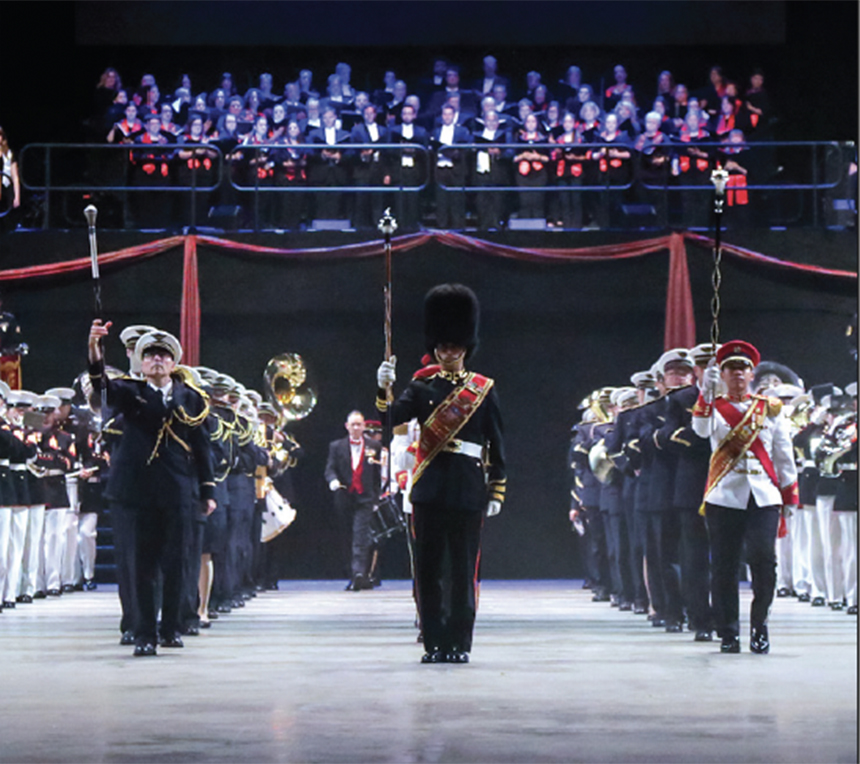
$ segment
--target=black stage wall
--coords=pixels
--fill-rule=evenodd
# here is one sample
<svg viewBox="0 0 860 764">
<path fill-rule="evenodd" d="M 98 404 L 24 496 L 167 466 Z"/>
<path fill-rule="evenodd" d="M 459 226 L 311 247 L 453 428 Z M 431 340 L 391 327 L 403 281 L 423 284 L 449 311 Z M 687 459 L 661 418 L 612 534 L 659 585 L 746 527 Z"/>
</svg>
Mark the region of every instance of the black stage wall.
<svg viewBox="0 0 860 764">
<path fill-rule="evenodd" d="M 422 351 L 422 298 L 427 289 L 440 281 L 461 281 L 474 287 L 482 303 L 481 343 L 473 367 L 497 379 L 506 424 L 509 465 L 508 501 L 501 515 L 487 522 L 484 575 L 488 577 L 562 577 L 583 574 L 579 553 L 568 522 L 567 432 L 578 418 L 577 403 L 596 386 L 625 384 L 631 373 L 649 367 L 662 351 L 669 252 L 628 260 L 585 264 L 535 264 L 455 251 L 436 243 L 394 256 L 394 344 L 401 383 L 417 368 Z M 320 398 L 316 411 L 293 428 L 308 455 L 296 470 L 299 518 L 279 543 L 284 577 L 335 576 L 329 524 L 331 505 L 322 474 L 329 441 L 342 436 L 345 416 L 353 407 L 374 414 L 375 371 L 383 352 L 382 258 L 321 260 L 234 255 L 199 246 L 200 291 L 202 308 L 201 362 L 231 374 L 250 387 L 262 389 L 262 371 L 269 357 L 288 350 L 304 356 Z M 764 357 L 789 364 L 810 384 L 830 380 L 843 385 L 856 376 L 843 333 L 857 307 L 856 282 L 806 275 L 726 259 L 723 267 L 722 338 L 745 337 L 760 347 Z M 92 313 L 92 292 L 88 274 L 50 281 L 5 284 L 5 306 L 19 315 L 32 350 L 24 365 L 24 386 L 36 390 L 70 382 L 85 366 L 86 333 Z M 180 249 L 103 274 L 104 309 L 118 329 L 129 323 L 148 322 L 178 333 L 183 260 Z M 87 251 L 84 231 L 68 233 L 4 236 L 3 257 L 6 266 L 81 257 Z M 687 245 L 699 341 L 708 340 L 711 260 L 707 250 Z M 856 270 L 855 239 L 851 233 L 839 239 L 817 240 L 832 266 Z M 245 237 L 246 241 L 277 246 L 303 247 L 345 244 L 342 236 L 311 234 L 304 237 Z M 619 241 L 605 234 L 555 235 L 549 237 L 556 247 L 578 247 Z M 141 243 L 144 236 L 106 233 L 99 238 L 102 253 Z M 399 541 L 383 573 L 406 575 L 405 557 Z M 121 367 L 125 359 L 118 339 L 108 345 L 108 360 Z M 775 234 L 769 255 L 785 250 L 786 234 Z"/>
</svg>

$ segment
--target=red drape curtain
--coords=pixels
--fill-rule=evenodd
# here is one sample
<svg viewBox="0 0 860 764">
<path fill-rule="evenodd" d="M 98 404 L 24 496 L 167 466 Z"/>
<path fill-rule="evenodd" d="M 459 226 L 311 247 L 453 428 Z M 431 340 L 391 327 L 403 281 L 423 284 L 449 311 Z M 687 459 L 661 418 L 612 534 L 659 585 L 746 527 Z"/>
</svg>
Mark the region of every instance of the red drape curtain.
<svg viewBox="0 0 860 764">
<path fill-rule="evenodd" d="M 631 258 L 669 250 L 669 261 L 664 340 L 665 348 L 694 346 L 696 340 L 694 313 L 686 249 L 687 240 L 713 252 L 714 241 L 708 237 L 686 232 L 621 244 L 582 248 L 522 248 L 503 245 L 448 231 L 429 231 L 392 238 L 392 252 L 405 252 L 433 241 L 461 250 L 543 264 L 605 261 Z M 384 251 L 382 239 L 332 248 L 287 249 L 258 246 L 206 236 L 189 235 L 172 237 L 98 256 L 102 271 L 131 264 L 140 259 L 152 257 L 182 246 L 184 255 L 184 273 L 180 312 L 180 338 L 184 351 L 184 361 L 189 365 L 198 365 L 201 316 L 198 264 L 198 245 L 243 252 L 248 254 L 286 259 L 347 258 L 381 256 Z M 723 254 L 769 266 L 795 270 L 857 281 L 857 273 L 789 262 L 729 244 L 722 244 Z M 90 269 L 90 257 L 61 262 L 0 271 L 0 281 L 10 282 L 67 275 Z"/>
</svg>

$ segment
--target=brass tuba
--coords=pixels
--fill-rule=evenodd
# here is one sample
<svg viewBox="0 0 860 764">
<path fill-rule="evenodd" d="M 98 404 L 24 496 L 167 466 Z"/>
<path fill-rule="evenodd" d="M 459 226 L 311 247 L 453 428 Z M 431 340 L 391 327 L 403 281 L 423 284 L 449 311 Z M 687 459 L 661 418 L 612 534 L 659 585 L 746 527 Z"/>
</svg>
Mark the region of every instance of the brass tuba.
<svg viewBox="0 0 860 764">
<path fill-rule="evenodd" d="M 301 356 L 296 353 L 284 353 L 270 359 L 263 373 L 267 398 L 278 411 L 283 424 L 303 419 L 309 415 L 317 403 L 317 394 L 310 386 L 307 379 L 307 369 Z"/>
<path fill-rule="evenodd" d="M 832 423 L 827 429 L 823 437 L 815 449 L 814 455 L 815 463 L 822 475 L 830 477 L 840 476 L 842 470 L 836 462 L 849 452 L 856 441 L 857 435 L 857 412 L 848 412 L 835 418 Z"/>
</svg>

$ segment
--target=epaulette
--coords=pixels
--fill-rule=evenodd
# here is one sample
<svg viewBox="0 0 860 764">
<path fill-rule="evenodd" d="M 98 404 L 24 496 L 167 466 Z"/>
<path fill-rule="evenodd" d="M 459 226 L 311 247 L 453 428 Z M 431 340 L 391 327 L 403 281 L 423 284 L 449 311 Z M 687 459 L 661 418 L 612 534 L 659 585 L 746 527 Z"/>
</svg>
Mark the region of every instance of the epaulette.
<svg viewBox="0 0 860 764">
<path fill-rule="evenodd" d="M 197 385 L 191 372 L 185 367 L 175 369 L 171 374 L 171 377 L 180 381 L 187 387 L 195 391 L 207 402 L 209 401 L 209 395 Z"/>
<path fill-rule="evenodd" d="M 758 399 L 765 400 L 767 405 L 766 414 L 769 417 L 774 417 L 778 416 L 782 409 L 783 403 L 778 397 L 755 395 L 753 397 Z"/>
<path fill-rule="evenodd" d="M 437 364 L 431 364 L 420 369 L 414 373 L 412 379 L 415 380 L 429 378 L 436 375 L 441 370 L 441 366 Z"/>
</svg>

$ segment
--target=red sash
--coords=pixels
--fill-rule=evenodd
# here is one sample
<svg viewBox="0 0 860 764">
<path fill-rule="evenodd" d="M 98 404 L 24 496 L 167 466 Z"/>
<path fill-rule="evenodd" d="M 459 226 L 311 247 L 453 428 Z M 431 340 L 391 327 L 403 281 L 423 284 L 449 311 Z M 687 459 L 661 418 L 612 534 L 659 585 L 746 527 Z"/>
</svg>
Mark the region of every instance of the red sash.
<svg viewBox="0 0 860 764">
<path fill-rule="evenodd" d="M 710 491 L 737 463 L 747 451 L 751 451 L 761 463 L 765 472 L 781 494 L 784 504 L 797 503 L 797 483 L 782 490 L 772 461 L 759 437 L 759 433 L 764 425 L 769 404 L 767 398 L 756 398 L 746 412 L 739 412 L 726 398 L 717 398 L 714 405 L 732 429 L 712 454 L 707 482 L 704 495 L 707 496 Z M 781 516 L 778 531 L 778 537 L 783 538 L 788 534 L 785 518 Z M 704 500 L 699 512 L 704 515 Z"/>
<path fill-rule="evenodd" d="M 417 482 L 431 461 L 463 427 L 479 407 L 494 384 L 493 380 L 476 373 L 470 372 L 460 386 L 454 389 L 422 425 L 413 474 L 413 485 Z"/>
</svg>

